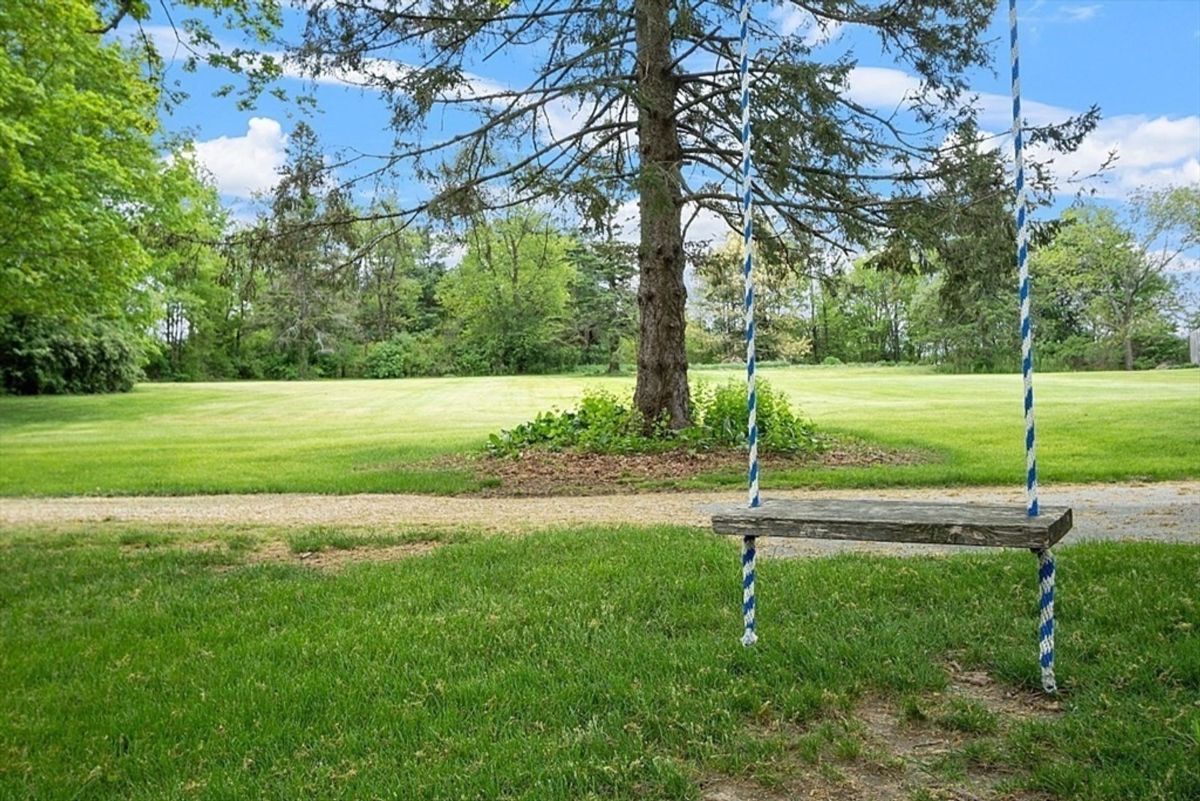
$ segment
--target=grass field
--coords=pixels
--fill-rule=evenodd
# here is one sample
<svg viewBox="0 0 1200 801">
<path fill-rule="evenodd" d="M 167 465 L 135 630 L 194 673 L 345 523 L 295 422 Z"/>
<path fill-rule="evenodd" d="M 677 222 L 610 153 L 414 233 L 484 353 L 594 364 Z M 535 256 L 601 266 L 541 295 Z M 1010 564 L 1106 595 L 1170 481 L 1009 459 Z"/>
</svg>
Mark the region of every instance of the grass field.
<svg viewBox="0 0 1200 801">
<path fill-rule="evenodd" d="M 457 537 L 436 552 L 399 561 L 361 563 L 333 572 L 282 564 L 247 564 L 262 534 L 196 530 L 181 536 L 160 531 L 0 532 L 0 799 L 70 799 L 699 799 L 704 787 L 737 788 L 744 799 L 850 798 L 856 782 L 884 783 L 898 799 L 1193 799 L 1200 796 L 1200 639 L 1196 635 L 1200 550 L 1184 546 L 1092 543 L 1060 551 L 1059 653 L 1062 712 L 1012 714 L 952 682 L 955 671 L 987 671 L 994 696 L 1036 689 L 1034 560 L 1027 554 L 905 559 L 852 557 L 765 563 L 761 568 L 760 645 L 751 652 L 741 648 L 736 546 L 695 530 L 660 528 L 567 531 L 526 538 Z M 387 542 L 386 535 L 311 531 L 290 533 L 295 548 Z M 881 737 L 880 714 L 895 731 Z"/>
<path fill-rule="evenodd" d="M 367 529 L 138 528 L 99 526 L 0 531 L 0 799 L 571 799 L 652 799 L 748 801 L 862 796 L 917 801 L 971 797 L 1000 801 L 1189 801 L 1200 796 L 1200 549 L 1119 542 L 1060 549 L 1059 705 L 1037 700 L 1035 559 L 1023 553 L 896 559 L 857 556 L 766 562 L 760 566 L 760 646 L 741 648 L 737 545 L 688 528 L 583 528 L 516 537 Z M 431 457 L 479 449 L 487 433 L 572 401 L 589 385 L 628 391 L 630 378 L 521 377 L 364 382 L 144 385 L 128 396 L 0 399 L 0 494 L 151 493 L 247 491 L 470 491 L 478 479 L 428 464 Z M 1012 376 L 943 376 L 912 369 L 792 369 L 766 371 L 825 431 L 933 455 L 915 466 L 767 474 L 771 485 L 1021 483 L 1020 379 Z M 1200 472 L 1200 371 L 1039 376 L 1042 475 L 1049 481 L 1196 477 Z M 365 553 L 407 555 L 328 567 L 336 554 Z M 736 370 L 710 370 L 697 376 L 713 382 L 739 377 Z M 732 474 L 702 476 L 697 485 L 742 482 Z M 323 554 L 302 564 L 288 550 Z"/>
<path fill-rule="evenodd" d="M 132 394 L 97 397 L 0 398 L 0 495 L 32 495 L 274 491 L 353 492 L 376 491 L 462 492 L 476 488 L 477 480 L 467 472 L 440 469 L 423 462 L 436 455 L 479 449 L 489 432 L 516 424 L 549 407 L 571 405 L 588 386 L 629 392 L 632 379 L 558 376 L 279 383 L 140 385 Z M 766 473 L 765 486 L 851 486 L 1021 483 L 1023 464 L 1019 376 L 941 376 L 917 368 L 768 368 L 763 375 L 786 392 L 826 431 L 928 452 L 932 461 L 914 466 Z M 1200 370 L 1132 373 L 1045 374 L 1037 379 L 1041 471 L 1045 481 L 1102 481 L 1135 478 L 1174 479 L 1200 476 Z M 696 379 L 717 382 L 739 378 L 738 370 L 694 370 Z M 695 485 L 739 484 L 741 474 L 703 476 Z"/>
</svg>

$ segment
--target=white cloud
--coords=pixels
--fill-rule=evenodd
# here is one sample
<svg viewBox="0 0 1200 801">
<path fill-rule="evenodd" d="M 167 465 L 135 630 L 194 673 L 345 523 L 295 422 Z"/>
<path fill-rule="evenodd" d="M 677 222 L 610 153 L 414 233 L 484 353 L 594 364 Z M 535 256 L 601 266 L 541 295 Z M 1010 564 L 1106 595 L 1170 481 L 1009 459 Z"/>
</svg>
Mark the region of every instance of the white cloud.
<svg viewBox="0 0 1200 801">
<path fill-rule="evenodd" d="M 862 105 L 883 109 L 891 109 L 907 103 L 919 94 L 921 83 L 918 78 L 898 69 L 860 66 L 852 69 L 848 77 L 847 95 L 851 100 Z"/>
<path fill-rule="evenodd" d="M 1012 100 L 1009 94 L 981 93 L 975 96 L 974 103 L 978 110 L 981 124 L 1000 129 L 1010 129 L 1012 125 Z M 1021 97 L 1021 114 L 1027 125 L 1042 126 L 1061 122 L 1077 113 L 1068 108 L 1040 102 Z"/>
<path fill-rule="evenodd" d="M 1066 21 L 1071 22 L 1082 22 L 1087 21 L 1095 17 L 1100 9 L 1100 4 L 1092 4 L 1090 5 L 1066 5 L 1061 8 L 1061 12 Z"/>
<path fill-rule="evenodd" d="M 879 67 L 860 67 L 852 68 L 848 77 L 847 95 L 857 103 L 883 110 L 889 110 L 910 105 L 921 93 L 921 82 L 919 78 L 900 69 Z M 994 93 L 980 93 L 973 96 L 981 124 L 998 129 L 1011 128 L 1011 96 Z M 1022 98 L 1022 115 L 1031 125 L 1043 125 L 1064 120 L 1075 112 L 1065 108 Z"/>
<path fill-rule="evenodd" d="M 466 243 L 456 242 L 444 246 L 440 252 L 442 262 L 449 268 L 457 268 L 465 257 L 468 249 Z"/>
<path fill-rule="evenodd" d="M 321 84 L 363 88 L 369 90 L 377 90 L 380 81 L 395 81 L 403 78 L 414 69 L 411 65 L 388 59 L 378 58 L 365 61 L 361 68 L 352 70 L 330 66 L 320 69 L 315 76 L 304 71 L 299 64 L 291 60 L 284 60 L 284 76 L 313 81 Z M 540 108 L 538 121 L 541 136 L 547 140 L 563 139 L 577 133 L 588 123 L 593 110 L 593 103 L 567 98 L 557 98 L 548 101 Z M 506 106 L 520 90 L 511 86 L 471 72 L 464 72 L 463 84 L 441 95 L 444 101 L 478 100 L 495 108 Z M 602 124 L 620 119 L 619 113 L 609 111 L 593 122 Z M 579 141 L 579 145 L 585 145 L 595 140 L 594 136 Z M 635 113 L 630 107 L 625 113 L 630 117 Z"/>
<path fill-rule="evenodd" d="M 1127 197 L 1132 190 L 1143 186 L 1155 188 L 1200 182 L 1200 115 L 1175 118 L 1161 117 L 1151 118 L 1144 115 L 1119 115 L 1102 120 L 1076 151 L 1055 157 L 1055 173 L 1061 178 L 1092 173 L 1113 151 L 1118 155 L 1114 166 L 1102 177 L 1087 184 L 1100 196 L 1119 199 Z"/>
<path fill-rule="evenodd" d="M 279 180 L 278 170 L 285 164 L 287 137 L 278 121 L 264 117 L 254 117 L 249 120 L 246 133 L 241 136 L 223 136 L 194 143 L 195 154 L 199 163 L 212 174 L 221 194 L 248 200 L 254 193 L 269 191 Z"/>
<path fill-rule="evenodd" d="M 801 34 L 805 44 L 811 47 L 823 45 L 833 40 L 841 30 L 842 24 L 834 21 L 818 20 L 811 12 L 788 4 L 773 6 L 768 13 L 768 19 L 775 24 L 775 30 L 781 35 L 786 37 Z"/>
<path fill-rule="evenodd" d="M 281 65 L 283 77 L 311 81 L 321 84 L 375 89 L 372 79 L 399 80 L 412 70 L 412 66 L 395 60 L 380 58 L 366 59 L 358 70 L 325 65 L 313 76 L 296 59 L 283 52 L 266 50 L 261 55 L 275 59 Z M 185 32 L 168 25 L 147 25 L 141 30 L 153 43 L 163 58 L 172 61 L 191 55 L 208 56 L 220 50 L 230 50 L 233 46 L 225 42 L 219 42 L 217 47 L 195 43 Z M 466 84 L 455 91 L 451 97 L 458 99 L 495 94 L 508 90 L 505 86 L 481 76 L 465 73 Z"/>
<path fill-rule="evenodd" d="M 1166 271 L 1170 273 L 1185 274 L 1193 274 L 1200 275 L 1200 257 L 1184 254 L 1175 254 L 1166 267 Z M 1161 256 L 1166 254 L 1160 251 L 1157 255 Z"/>
<path fill-rule="evenodd" d="M 708 209 L 701 209 L 697 211 L 693 205 L 689 204 L 683 208 L 683 217 L 685 222 L 691 221 L 686 233 L 686 241 L 693 243 L 705 243 L 713 245 L 718 245 L 730 236 L 735 233 L 723 217 Z"/>
<path fill-rule="evenodd" d="M 689 243 L 718 245 L 731 235 L 736 233 L 721 216 L 707 209 L 701 209 L 697 212 L 695 204 L 688 203 L 683 207 L 682 217 L 685 224 L 691 221 L 686 232 L 685 241 Z M 640 210 L 638 199 L 631 199 L 623 203 L 615 212 L 616 236 L 621 241 L 637 245 L 640 238 L 639 226 Z"/>
<path fill-rule="evenodd" d="M 161 57 L 167 61 L 182 60 L 190 56 L 206 57 L 216 52 L 218 48 L 205 43 L 199 43 L 188 36 L 187 32 L 170 25 L 143 25 L 138 32 L 128 31 L 121 37 L 130 42 L 138 43 L 143 35 L 150 40 Z"/>
<path fill-rule="evenodd" d="M 1075 3 L 1066 3 L 1059 0 L 1052 2 L 1045 0 L 1037 0 L 1021 15 L 1024 21 L 1033 23 L 1068 24 L 1087 22 L 1097 17 L 1102 9 L 1102 3 L 1079 4 Z"/>
<path fill-rule="evenodd" d="M 1127 114 L 1102 119 L 1074 153 L 1055 156 L 1055 174 L 1063 181 L 1092 174 L 1106 161 L 1110 152 L 1116 151 L 1117 160 L 1104 176 L 1087 183 L 1101 197 L 1122 198 L 1139 186 L 1157 187 L 1200 182 L 1200 114 L 1174 118 Z M 855 67 L 849 75 L 847 95 L 856 102 L 885 111 L 906 106 L 920 91 L 920 79 L 896 68 Z M 974 96 L 981 125 L 988 130 L 1004 131 L 1011 129 L 1011 97 L 996 93 L 982 93 Z M 1028 125 L 1042 126 L 1063 121 L 1077 113 L 1071 109 L 1027 99 L 1022 99 L 1022 115 Z M 1042 159 L 1048 156 L 1045 150 L 1031 149 L 1030 157 Z"/>
</svg>

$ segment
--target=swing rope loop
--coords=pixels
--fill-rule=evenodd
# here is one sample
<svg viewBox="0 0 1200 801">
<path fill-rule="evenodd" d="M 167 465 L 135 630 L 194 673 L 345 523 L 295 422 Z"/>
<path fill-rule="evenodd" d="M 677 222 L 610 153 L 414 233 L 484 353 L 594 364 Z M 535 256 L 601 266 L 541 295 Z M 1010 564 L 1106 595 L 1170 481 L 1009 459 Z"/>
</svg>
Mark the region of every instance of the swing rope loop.
<svg viewBox="0 0 1200 801">
<path fill-rule="evenodd" d="M 739 0 L 740 43 L 741 129 L 742 158 L 740 191 L 743 217 L 743 257 L 748 429 L 748 503 L 751 508 L 760 506 L 759 481 L 758 438 L 755 381 L 756 375 L 754 286 L 753 281 L 753 199 L 750 110 L 749 34 L 750 0 Z M 757 641 L 755 626 L 755 584 L 756 550 L 754 537 L 744 537 L 743 542 L 742 564 L 743 568 L 743 646 L 750 647 Z"/>
<path fill-rule="evenodd" d="M 1026 472 L 1026 503 L 1028 516 L 1037 517 L 1039 512 L 1033 385 L 1033 348 L 1031 318 L 1030 278 L 1028 266 L 1029 229 L 1027 190 L 1025 184 L 1023 157 L 1023 135 L 1021 119 L 1017 16 L 1016 0 L 1009 0 L 1011 60 L 1012 124 L 1015 165 L 1017 249 L 1016 255 L 1019 278 L 1020 321 L 1025 434 Z M 1043 690 L 1049 694 L 1057 693 L 1057 686 L 1054 670 L 1054 621 L 1055 560 L 1049 549 L 1037 551 L 1039 563 L 1039 660 Z"/>
<path fill-rule="evenodd" d="M 1028 268 L 1028 247 L 1029 239 L 1027 201 L 1023 161 L 1023 135 L 1021 123 L 1019 68 L 1017 32 L 1016 0 L 1009 0 L 1012 79 L 1013 136 L 1015 163 L 1017 250 L 1017 262 L 1019 277 L 1020 323 L 1021 335 L 1021 361 L 1024 391 L 1025 448 L 1026 454 L 1026 497 L 1029 516 L 1038 516 L 1038 489 L 1033 392 L 1033 349 L 1031 319 L 1030 279 Z"/>
</svg>

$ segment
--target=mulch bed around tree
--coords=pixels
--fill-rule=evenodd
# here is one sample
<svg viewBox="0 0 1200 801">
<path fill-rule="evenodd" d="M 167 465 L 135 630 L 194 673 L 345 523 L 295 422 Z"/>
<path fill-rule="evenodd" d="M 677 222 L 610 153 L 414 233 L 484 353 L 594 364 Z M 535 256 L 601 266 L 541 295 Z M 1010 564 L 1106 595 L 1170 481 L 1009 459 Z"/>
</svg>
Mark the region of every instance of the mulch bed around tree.
<svg viewBox="0 0 1200 801">
<path fill-rule="evenodd" d="M 488 483 L 499 482 L 476 493 L 485 496 L 593 495 L 689 488 L 679 485 L 706 474 L 721 473 L 741 474 L 746 468 L 746 452 L 736 449 L 701 452 L 679 450 L 653 454 L 604 454 L 538 450 L 533 449 L 513 458 L 484 455 L 452 456 L 434 460 L 438 467 L 469 470 Z M 808 456 L 764 455 L 761 459 L 763 470 L 827 469 L 918 464 L 929 460 L 929 454 L 913 451 L 889 450 L 857 442 L 836 442 L 824 452 Z"/>
</svg>

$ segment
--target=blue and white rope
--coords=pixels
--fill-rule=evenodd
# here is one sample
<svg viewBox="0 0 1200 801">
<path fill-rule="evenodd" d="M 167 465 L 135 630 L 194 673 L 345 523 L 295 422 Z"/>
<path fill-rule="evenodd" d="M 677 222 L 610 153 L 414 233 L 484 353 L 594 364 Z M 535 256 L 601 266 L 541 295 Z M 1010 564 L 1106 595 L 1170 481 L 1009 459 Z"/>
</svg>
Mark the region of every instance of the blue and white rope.
<svg viewBox="0 0 1200 801">
<path fill-rule="evenodd" d="M 750 0 L 740 0 L 739 8 L 741 51 L 740 71 L 741 81 L 741 137 L 742 141 L 741 198 L 743 217 L 744 318 L 746 349 L 749 461 L 748 472 L 748 500 L 751 507 L 760 506 L 755 378 L 756 368 L 755 333 L 755 310 L 753 272 L 753 200 L 750 104 L 749 40 L 748 29 Z"/>
<path fill-rule="evenodd" d="M 755 379 L 756 366 L 753 267 L 753 212 L 750 101 L 749 34 L 750 0 L 739 0 L 742 168 L 741 199 L 743 218 L 744 303 L 746 350 L 748 428 L 747 432 L 749 449 L 748 476 L 748 501 L 751 508 L 760 506 L 759 483 L 758 438 Z M 756 643 L 755 620 L 755 566 L 756 556 L 755 537 L 743 537 L 743 620 L 744 624 L 743 645 L 748 647 Z"/>
<path fill-rule="evenodd" d="M 1039 605 L 1039 659 L 1043 689 L 1050 694 L 1056 693 L 1057 689 L 1054 671 L 1054 639 L 1055 629 L 1054 606 L 1055 580 L 1055 558 L 1049 549 L 1038 551 L 1039 568 L 1038 572 L 1040 596 Z"/>
<path fill-rule="evenodd" d="M 1017 261 L 1019 277 L 1022 375 L 1024 387 L 1027 510 L 1030 517 L 1038 515 L 1038 490 L 1034 418 L 1032 336 L 1030 312 L 1030 280 L 1027 261 L 1029 240 L 1026 191 L 1023 164 L 1023 137 L 1021 123 L 1019 69 L 1017 30 L 1016 0 L 1009 0 L 1012 81 L 1013 132 L 1015 161 L 1016 189 Z"/>
<path fill-rule="evenodd" d="M 748 647 L 754 645 L 757 640 L 755 614 L 755 579 L 756 537 L 746 536 L 743 540 L 742 566 L 743 570 L 743 607 L 744 633 L 742 639 L 742 644 Z"/>
<path fill-rule="evenodd" d="M 1033 387 L 1033 349 L 1030 310 L 1030 279 L 1028 267 L 1028 247 L 1029 241 L 1027 199 L 1023 165 L 1023 137 L 1021 121 L 1017 18 L 1016 0 L 1009 0 L 1012 85 L 1013 132 L 1016 184 L 1017 261 L 1019 281 L 1022 374 L 1023 378 L 1026 464 L 1026 498 L 1028 515 L 1035 518 L 1039 513 Z M 1054 608 L 1055 562 L 1050 549 L 1037 551 L 1039 562 L 1039 660 L 1044 691 L 1054 694 L 1057 689 L 1054 671 Z"/>
</svg>

